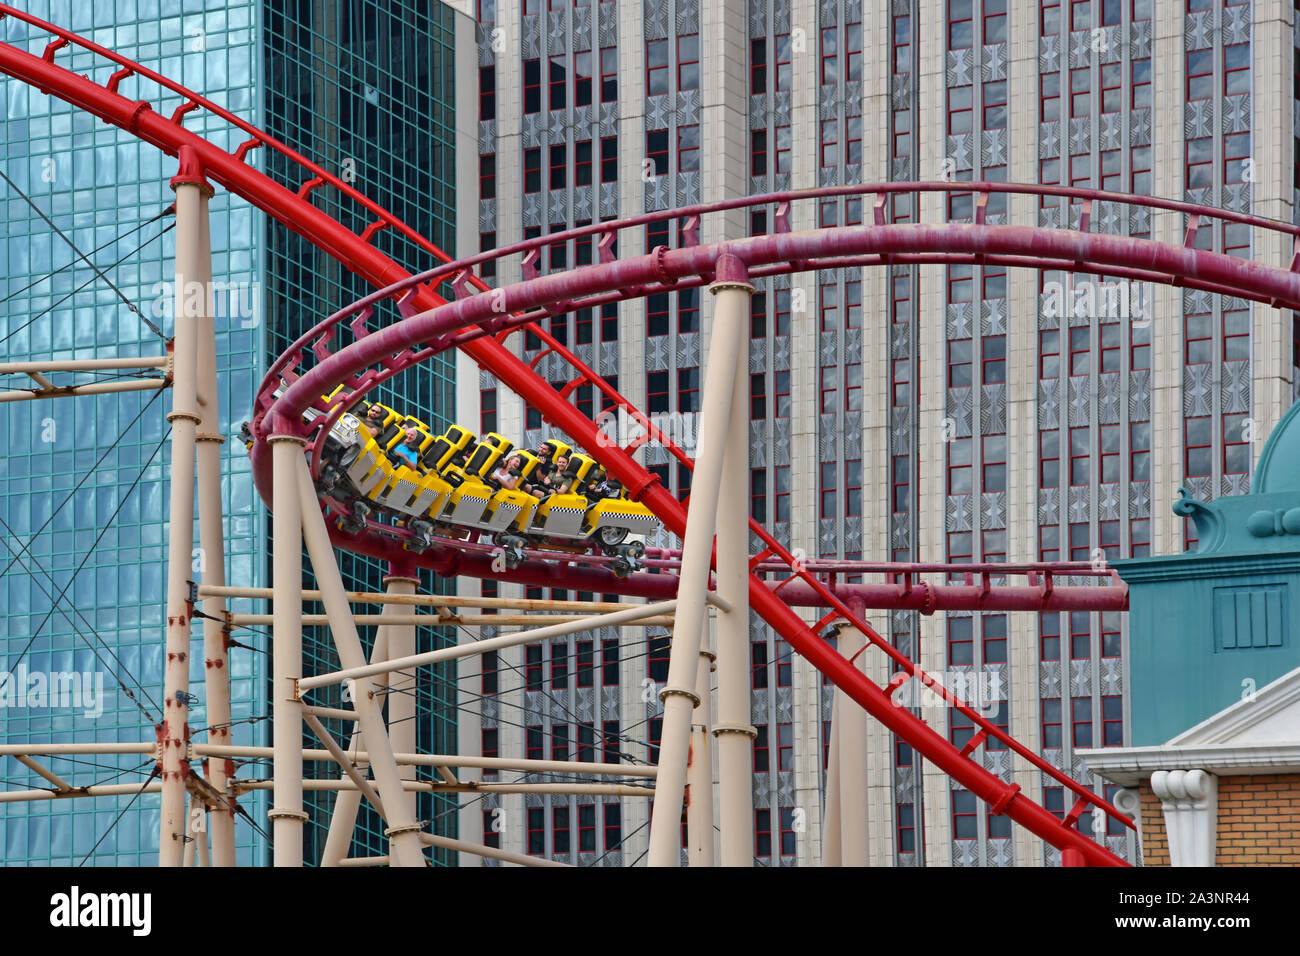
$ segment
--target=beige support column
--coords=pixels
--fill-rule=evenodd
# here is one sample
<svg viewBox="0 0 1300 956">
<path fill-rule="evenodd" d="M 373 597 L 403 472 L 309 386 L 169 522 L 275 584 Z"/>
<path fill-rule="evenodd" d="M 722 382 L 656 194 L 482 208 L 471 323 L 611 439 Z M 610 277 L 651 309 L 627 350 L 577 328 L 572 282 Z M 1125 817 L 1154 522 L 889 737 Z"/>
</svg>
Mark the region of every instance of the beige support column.
<svg viewBox="0 0 1300 956">
<path fill-rule="evenodd" d="M 840 711 L 838 697 L 832 700 L 832 716 L 829 737 L 829 749 L 824 798 L 824 811 L 822 823 L 822 865 L 828 867 L 842 866 L 842 850 L 839 772 L 839 752 L 838 729 Z"/>
<path fill-rule="evenodd" d="M 749 571 L 748 495 L 735 493 L 722 496 L 717 511 L 716 582 L 718 594 L 731 604 L 731 610 L 716 615 L 718 701 L 717 722 L 712 731 L 717 741 L 720 864 L 731 867 L 753 867 L 754 858 L 754 828 L 752 742 L 757 733 L 751 722 Z M 722 486 L 731 490 L 749 487 L 748 391 L 743 374 L 738 374 L 732 397 L 722 465 Z M 748 300 L 753 288 L 739 290 Z"/>
<path fill-rule="evenodd" d="M 185 817 L 186 821 L 185 830 L 186 837 L 184 846 L 182 867 L 195 867 L 196 843 L 195 834 L 191 831 L 189 823 L 191 808 L 191 802 L 188 795 L 186 801 Z"/>
<path fill-rule="evenodd" d="M 326 843 L 322 851 L 321 865 L 325 867 L 342 865 L 342 861 L 347 857 L 351 844 L 362 794 L 359 790 L 342 790 L 338 795 L 333 806 Z M 371 655 L 371 663 L 378 663 L 387 660 L 388 634 L 390 625 L 380 625 L 376 630 L 375 640 Z M 373 678 L 374 683 L 381 686 L 376 688 L 375 698 L 377 706 L 381 706 L 387 695 L 384 689 L 388 676 L 381 674 Z M 355 752 L 359 750 L 360 724 L 354 721 L 352 730 L 350 751 Z M 368 773 L 368 761 L 358 758 L 356 762 L 360 773 Z"/>
<path fill-rule="evenodd" d="M 322 514 L 316 502 L 315 489 L 304 456 L 298 455 L 294 463 L 303 535 L 329 620 L 331 633 L 343 668 L 363 667 L 366 660 Z M 417 867 L 426 865 L 420 840 L 421 828 L 415 819 L 413 794 L 404 789 L 381 712 L 370 695 L 358 687 L 353 694 L 353 703 L 365 737 L 372 770 L 387 813 L 392 865 Z"/>
<path fill-rule="evenodd" d="M 834 729 L 838 745 L 839 766 L 838 771 L 841 853 L 840 865 L 860 867 L 868 865 L 867 770 L 866 761 L 867 737 L 867 714 L 863 708 L 837 688 L 834 702 L 836 722 Z M 853 658 L 866 644 L 864 635 L 854 627 L 842 626 L 839 631 L 839 652 L 847 659 Z M 858 670 L 863 670 L 861 657 L 854 663 Z"/>
<path fill-rule="evenodd" d="M 302 552 L 301 513 L 295 469 L 303 460 L 303 440 L 290 435 L 273 435 L 269 440 L 273 458 L 273 608 L 273 664 L 272 693 L 273 739 L 273 805 L 269 814 L 273 825 L 273 860 L 275 867 L 298 867 L 303 865 L 303 825 L 307 818 L 303 804 L 302 708 L 297 689 L 302 667 Z"/>
<path fill-rule="evenodd" d="M 198 820 L 202 829 L 192 833 L 195 839 L 197 850 L 196 865 L 205 868 L 214 866 L 209 841 L 211 834 L 211 820 L 213 815 L 205 805 L 202 815 Z"/>
<path fill-rule="evenodd" d="M 687 777 L 687 815 L 688 861 L 689 866 L 710 867 L 715 864 L 714 845 L 713 770 L 711 755 L 712 691 L 712 673 L 715 656 L 709 649 L 702 647 L 699 656 L 696 683 L 696 694 L 699 700 L 692 717 Z"/>
<path fill-rule="evenodd" d="M 387 696 L 389 737 L 394 752 L 409 753 L 416 752 L 416 670 L 412 669 L 392 672 L 388 679 L 389 692 Z M 387 626 L 387 656 L 393 659 L 415 656 L 416 651 L 416 625 L 395 624 Z M 389 595 L 414 595 L 420 583 L 418 577 L 391 575 L 384 579 Z M 415 767 L 407 766 L 400 768 L 400 777 L 409 780 L 415 779 Z"/>
<path fill-rule="evenodd" d="M 187 312 L 186 286 L 203 276 L 201 232 L 205 221 L 203 210 L 212 191 L 198 176 L 193 182 L 173 182 L 176 195 L 176 251 L 172 407 L 167 419 L 171 426 L 171 457 L 164 691 L 160 757 L 162 785 L 160 821 L 159 866 L 182 866 L 186 837 L 185 802 L 188 773 L 187 734 L 192 606 L 188 602 L 193 540 L 196 429 L 200 420 L 197 409 L 197 321 Z"/>
<path fill-rule="evenodd" d="M 717 298 L 700 414 L 699 439 L 700 454 L 695 463 L 679 580 L 678 601 L 667 683 L 659 695 L 664 704 L 662 742 L 651 819 L 648 860 L 650 866 L 675 866 L 679 863 L 680 821 L 684 796 L 692 710 L 698 702 L 693 687 L 707 611 L 706 599 L 726 437 L 751 289 L 742 262 L 726 254 L 718 259 L 718 279 L 709 288 Z"/>
<path fill-rule="evenodd" d="M 221 449 L 225 439 L 221 436 L 217 376 L 208 211 L 206 201 L 201 206 L 201 279 L 208 294 L 203 295 L 203 312 L 198 321 L 197 376 L 198 389 L 207 403 L 201 407 L 197 438 L 198 507 L 200 526 L 200 580 L 203 585 L 221 587 L 225 586 L 223 503 L 221 491 Z M 209 743 L 228 745 L 231 741 L 229 724 L 231 717 L 229 664 L 224 621 L 226 599 L 216 596 L 203 599 L 204 622 L 205 706 Z M 236 866 L 234 809 L 232 804 L 213 809 L 207 816 L 211 826 L 212 864 L 219 867 Z M 233 761 L 212 759 L 207 763 L 207 778 L 212 787 L 233 802 L 233 795 L 227 795 L 228 779 L 234 775 Z"/>
</svg>

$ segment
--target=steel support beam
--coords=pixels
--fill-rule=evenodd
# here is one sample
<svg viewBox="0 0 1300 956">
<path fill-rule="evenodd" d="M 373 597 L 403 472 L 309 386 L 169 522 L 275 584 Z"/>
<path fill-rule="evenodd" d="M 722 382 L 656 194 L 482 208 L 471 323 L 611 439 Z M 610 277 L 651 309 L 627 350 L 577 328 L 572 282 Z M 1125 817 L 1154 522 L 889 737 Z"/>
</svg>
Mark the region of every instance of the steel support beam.
<svg viewBox="0 0 1300 956">
<path fill-rule="evenodd" d="M 208 244 L 202 233 L 207 221 L 205 207 L 212 192 L 191 158 L 189 170 L 183 159 L 181 172 L 174 181 L 176 214 L 174 342 L 175 369 L 172 392 L 172 410 L 166 418 L 171 425 L 171 457 L 163 717 L 159 730 L 162 789 L 159 843 L 159 866 L 182 866 L 187 828 L 185 816 L 186 780 L 191 771 L 187 760 L 191 626 L 193 607 L 189 600 L 193 539 L 196 430 L 200 422 L 197 400 L 198 317 L 186 313 L 184 291 L 188 282 L 200 281 L 212 268 L 203 260 Z"/>
<path fill-rule="evenodd" d="M 651 818 L 648 866 L 674 866 L 679 863 L 680 823 L 685 787 L 692 711 L 698 702 L 695 690 L 699 651 L 707 621 L 707 592 L 722 473 L 722 464 L 745 324 L 748 320 L 751 287 L 741 260 L 725 255 L 717 263 L 718 280 L 709 287 L 716 298 L 706 375 L 703 388 L 699 429 L 700 455 L 695 462 L 678 587 L 678 604 L 666 687 L 659 693 L 664 706 L 659 767 Z"/>
</svg>

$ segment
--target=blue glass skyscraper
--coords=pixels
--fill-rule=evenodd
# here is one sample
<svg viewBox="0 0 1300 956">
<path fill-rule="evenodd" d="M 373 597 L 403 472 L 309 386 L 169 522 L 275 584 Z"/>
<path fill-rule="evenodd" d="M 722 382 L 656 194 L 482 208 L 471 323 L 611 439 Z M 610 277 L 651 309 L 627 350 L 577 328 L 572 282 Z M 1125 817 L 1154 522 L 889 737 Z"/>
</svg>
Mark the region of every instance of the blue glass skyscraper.
<svg viewBox="0 0 1300 956">
<path fill-rule="evenodd" d="M 102 713 L 88 717 L 85 708 L 8 706 L 0 714 L 0 741 L 150 741 L 161 712 L 168 463 L 166 396 L 144 391 L 0 404 L 0 671 L 90 674 L 103 681 Z M 336 169 L 434 243 L 453 253 L 453 10 L 442 5 L 393 4 L 382 12 L 361 3 L 331 2 L 306 8 L 272 0 L 213 4 L 125 0 L 111 5 L 35 3 L 31 12 L 156 70 L 215 101 L 326 168 Z M 156 149 L 16 80 L 0 77 L 0 167 L 12 183 L 0 183 L 0 353 L 6 360 L 161 355 L 171 331 L 170 288 L 173 266 L 169 179 L 176 164 Z M 210 205 L 213 277 L 242 291 L 216 318 L 227 580 L 247 587 L 268 584 L 268 523 L 237 434 L 265 368 L 290 340 L 334 310 L 368 291 L 347 271 L 237 197 L 218 190 Z M 7 865 L 152 864 L 157 856 L 158 796 L 130 792 L 114 798 L 0 803 L 0 863 Z M 230 657 L 233 742 L 262 744 L 268 737 L 269 634 L 236 630 Z M 392 382 L 384 400 L 443 422 L 455 407 L 450 365 L 428 364 Z M 145 783 L 152 766 L 148 755 L 53 759 L 51 769 L 76 785 Z M 237 822 L 238 863 L 255 865 L 267 860 L 266 795 L 256 792 L 241 801 L 253 822 Z M 450 747 L 455 730 L 431 685 L 421 687 L 421 748 Z M 239 131 L 199 110 L 186 127 L 233 150 Z M 385 568 L 359 559 L 343 565 L 348 587 L 378 591 Z M 46 783 L 9 757 L 0 762 L 0 791 L 39 788 Z M 396 235 L 376 243 L 410 270 L 428 268 L 430 257 Z M 0 40 L 31 50 L 48 40 L 12 18 L 0 21 Z M 190 681 L 199 698 L 190 720 L 195 739 L 204 740 L 202 655 L 195 655 Z M 306 670 L 329 665 L 328 635 L 310 629 Z M 63 50 L 73 70 L 103 69 L 90 53 Z M 169 110 L 158 90 L 142 81 L 136 95 Z M 81 260 L 73 245 L 105 274 L 120 295 Z M 267 775 L 255 761 L 239 777 Z M 420 636 L 422 650 L 439 639 L 431 632 Z M 255 610 L 250 601 L 234 601 L 231 610 Z M 288 170 L 265 169 L 287 185 Z M 379 832 L 362 817 L 359 832 Z M 318 858 L 309 835 L 307 861 Z M 424 820 L 440 811 L 421 805 Z"/>
</svg>

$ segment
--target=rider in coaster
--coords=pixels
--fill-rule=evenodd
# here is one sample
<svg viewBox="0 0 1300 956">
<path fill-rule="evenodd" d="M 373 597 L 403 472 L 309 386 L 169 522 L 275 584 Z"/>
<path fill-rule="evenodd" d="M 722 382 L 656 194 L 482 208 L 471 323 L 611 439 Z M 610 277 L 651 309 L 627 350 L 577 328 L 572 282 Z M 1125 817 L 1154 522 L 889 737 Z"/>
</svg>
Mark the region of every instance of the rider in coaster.
<svg viewBox="0 0 1300 956">
<path fill-rule="evenodd" d="M 505 465 L 494 472 L 492 477 L 499 483 L 502 488 L 509 490 L 514 490 L 519 487 L 522 477 L 520 473 L 523 462 L 520 456 L 514 455 L 507 461 Z"/>
<path fill-rule="evenodd" d="M 538 498 L 543 498 L 551 494 L 562 494 L 568 491 L 571 480 L 562 474 L 570 460 L 564 456 L 559 456 L 555 460 L 550 470 L 535 483 L 531 493 Z"/>
<path fill-rule="evenodd" d="M 413 426 L 407 426 L 404 430 L 405 437 L 402 442 L 393 449 L 394 453 L 406 464 L 413 468 L 417 467 L 419 462 L 419 453 L 418 449 L 421 439 L 419 431 Z"/>
<path fill-rule="evenodd" d="M 386 416 L 385 410 L 378 403 L 372 403 L 367 410 L 363 423 L 363 428 L 373 437 L 378 436 L 383 428 L 383 422 Z"/>
</svg>

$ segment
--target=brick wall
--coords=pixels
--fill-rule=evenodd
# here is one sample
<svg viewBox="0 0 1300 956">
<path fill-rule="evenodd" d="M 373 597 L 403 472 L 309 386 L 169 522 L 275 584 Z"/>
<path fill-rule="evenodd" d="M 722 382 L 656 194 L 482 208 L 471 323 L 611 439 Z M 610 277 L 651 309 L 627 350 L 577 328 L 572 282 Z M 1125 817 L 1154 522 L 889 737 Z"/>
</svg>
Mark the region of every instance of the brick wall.
<svg viewBox="0 0 1300 956">
<path fill-rule="evenodd" d="M 1216 866 L 1300 866 L 1300 774 L 1219 777 Z M 1159 800 L 1146 782 L 1139 787 L 1144 864 L 1148 866 L 1170 866 L 1170 860 L 1167 836 Z"/>
</svg>

